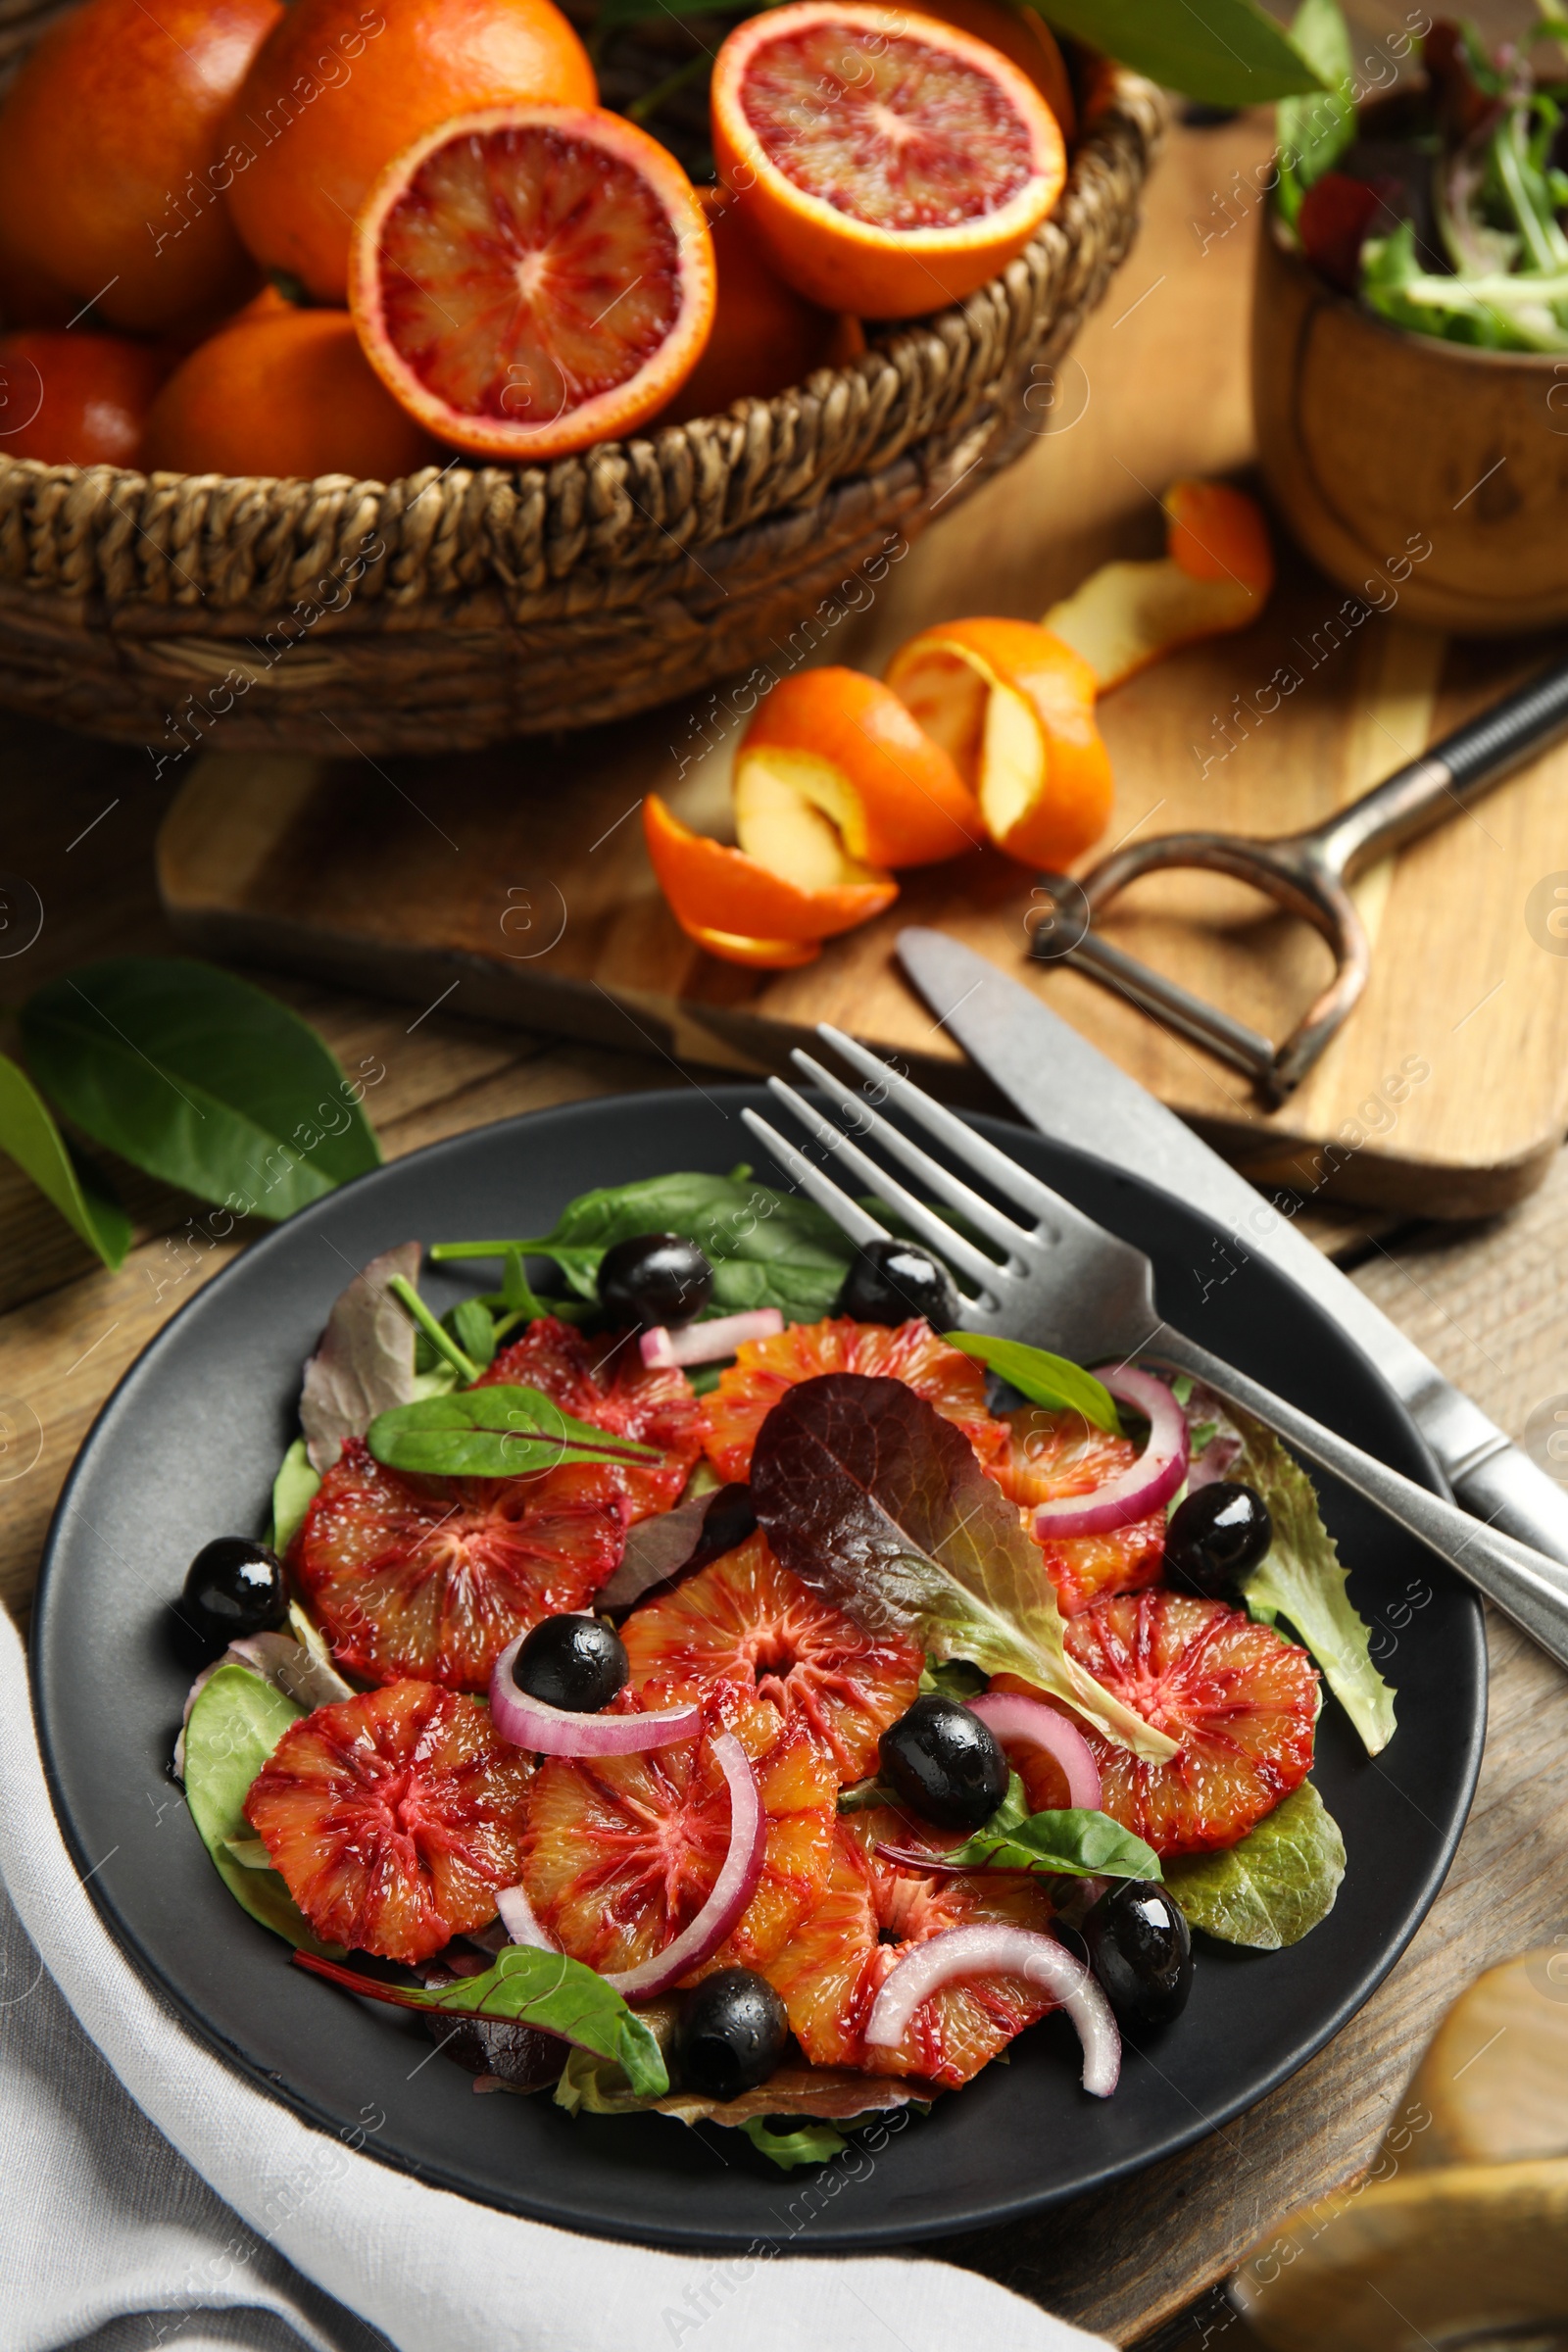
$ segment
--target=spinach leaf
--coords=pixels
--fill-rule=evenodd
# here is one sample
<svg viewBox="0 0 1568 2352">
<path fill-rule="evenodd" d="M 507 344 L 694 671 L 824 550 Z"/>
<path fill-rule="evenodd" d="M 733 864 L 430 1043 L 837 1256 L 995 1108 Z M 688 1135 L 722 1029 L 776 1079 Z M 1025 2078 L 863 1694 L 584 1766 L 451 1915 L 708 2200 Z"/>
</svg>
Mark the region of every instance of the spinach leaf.
<svg viewBox="0 0 1568 2352">
<path fill-rule="evenodd" d="M 45 985 L 22 1007 L 21 1024 L 29 1065 L 50 1099 L 93 1140 L 162 1180 L 240 1213 L 277 1220 L 380 1162 L 379 1147 L 338 1063 L 312 1027 L 264 991 L 218 967 L 186 959 L 127 957 L 104 961 Z"/>
<path fill-rule="evenodd" d="M 554 1468 L 564 1462 L 632 1462 L 659 1459 L 657 1450 L 566 1415 L 546 1394 L 530 1388 L 500 1384 L 422 1397 L 376 1415 L 367 1434 L 368 1447 L 376 1460 L 396 1469 L 429 1475 L 509 1478 Z"/>
<path fill-rule="evenodd" d="M 230 1842 L 247 1843 L 254 1838 L 242 1808 L 251 1786 L 285 1732 L 308 1711 L 259 1675 L 233 1662 L 220 1665 L 195 1699 L 184 1734 L 184 1785 L 188 1810 L 219 1874 L 242 1907 L 254 1919 L 297 1947 L 318 1955 L 337 1956 L 342 1948 L 317 1939 L 277 1872 L 247 1867 L 230 1852 Z"/>
<path fill-rule="evenodd" d="M 782 1564 L 871 1630 L 893 1629 L 940 1660 L 966 1658 L 991 1673 L 1010 1672 L 1065 1700 L 1119 1743 L 1150 1759 L 1175 1754 L 1175 1743 L 1100 1686 L 1067 1652 L 1054 1588 L 1014 1507 L 984 1473 L 964 1436 L 901 1381 L 835 1373 L 790 1388 L 766 1417 L 758 1438 L 750 1480 L 758 1520 Z"/>
<path fill-rule="evenodd" d="M 476 1297 L 459 1301 L 442 1319 L 442 1323 L 469 1359 L 482 1370 L 493 1361 L 497 1348 L 495 1323 L 486 1305 Z"/>
<path fill-rule="evenodd" d="M 107 1267 L 117 1269 L 123 1261 L 132 1239 L 129 1218 L 101 1171 L 67 1143 L 49 1109 L 20 1065 L 0 1054 L 0 1151 L 16 1162 Z"/>
<path fill-rule="evenodd" d="M 1282 29 L 1253 0 L 1202 0 L 1201 6 L 1172 6 L 1172 0 L 1028 0 L 1050 24 L 1159 82 L 1209 105 L 1240 108 L 1319 87 L 1318 75 Z"/>
<path fill-rule="evenodd" d="M 1277 1949 L 1299 1940 L 1332 1909 L 1347 1865 L 1343 1837 L 1310 1780 L 1305 1781 L 1245 1838 L 1228 1851 L 1171 1859 L 1165 1874 L 1165 1884 L 1193 1925 L 1221 1939 L 1260 1949 Z"/>
<path fill-rule="evenodd" d="M 295 1537 L 321 1483 L 321 1476 L 311 1463 L 304 1437 L 292 1442 L 273 1480 L 271 1503 L 272 1517 L 269 1542 L 271 1549 L 281 1557 Z"/>
<path fill-rule="evenodd" d="M 984 1363 L 1030 1401 L 1052 1410 L 1075 1411 L 1109 1435 L 1122 1435 L 1116 1402 L 1100 1379 L 1068 1360 L 1042 1348 L 986 1334 L 960 1331 L 944 1334 L 947 1344 Z"/>
<path fill-rule="evenodd" d="M 758 2151 L 782 2170 L 789 2171 L 802 2164 L 826 2163 L 845 2151 L 849 2144 L 841 2132 L 827 2122 L 798 2122 L 784 2132 L 773 2132 L 766 2117 L 752 2117 L 737 2126 Z"/>
<path fill-rule="evenodd" d="M 943 1854 L 944 1862 L 967 1868 L 1159 1881 L 1162 1873 L 1159 1859 L 1146 1842 L 1102 1811 L 1074 1808 L 1043 1811 L 1010 1826 L 999 1826 L 997 1816 L 956 1849 Z"/>
</svg>

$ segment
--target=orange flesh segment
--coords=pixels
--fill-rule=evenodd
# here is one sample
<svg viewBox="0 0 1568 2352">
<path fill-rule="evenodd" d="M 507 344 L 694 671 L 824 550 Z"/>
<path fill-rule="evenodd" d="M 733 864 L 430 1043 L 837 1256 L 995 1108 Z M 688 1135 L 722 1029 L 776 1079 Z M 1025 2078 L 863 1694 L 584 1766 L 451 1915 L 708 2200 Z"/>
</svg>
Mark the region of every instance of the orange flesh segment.
<svg viewBox="0 0 1568 2352">
<path fill-rule="evenodd" d="M 1163 1509 L 1106 1534 L 1073 1538 L 1040 1536 L 1033 1528 L 1032 1506 L 1048 1500 L 1088 1494 L 1130 1465 L 1139 1450 L 1130 1440 L 1098 1430 L 1077 1413 L 1029 1405 L 1003 1417 L 1010 1433 L 1007 1449 L 991 1466 L 991 1474 L 1005 1494 L 1028 1512 L 1030 1529 L 1040 1546 L 1063 1615 L 1073 1616 L 1108 1593 L 1143 1589 L 1158 1581 L 1163 1565 L 1166 1520 Z"/>
<path fill-rule="evenodd" d="M 653 188 L 621 158 L 554 126 L 535 123 L 474 132 L 437 148 L 419 167 L 382 223 L 379 256 L 385 328 L 398 355 L 430 392 L 459 414 L 520 425 L 544 425 L 628 381 L 649 364 L 677 324 L 682 301 L 678 238 Z"/>
<path fill-rule="evenodd" d="M 878 36 L 876 54 L 863 26 L 823 22 L 762 44 L 750 64 L 741 92 L 746 119 L 771 163 L 794 183 L 854 220 L 896 232 L 950 227 L 998 210 L 1025 186 L 1035 169 L 1030 127 L 1003 88 L 952 53 L 905 32 Z"/>
</svg>

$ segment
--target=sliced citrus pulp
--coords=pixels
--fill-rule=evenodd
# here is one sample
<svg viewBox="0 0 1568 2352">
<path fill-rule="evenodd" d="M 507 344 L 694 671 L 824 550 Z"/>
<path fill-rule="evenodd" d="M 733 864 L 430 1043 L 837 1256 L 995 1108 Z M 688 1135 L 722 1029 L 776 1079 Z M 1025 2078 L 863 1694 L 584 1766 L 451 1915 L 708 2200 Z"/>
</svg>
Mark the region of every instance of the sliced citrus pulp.
<svg viewBox="0 0 1568 2352">
<path fill-rule="evenodd" d="M 676 1501 L 703 1448 L 709 1426 L 707 1409 L 680 1369 L 645 1366 L 634 1336 L 587 1336 L 549 1314 L 533 1320 L 519 1340 L 501 1350 L 475 1385 L 515 1385 L 536 1388 L 574 1418 L 662 1450 L 660 1462 L 587 1466 L 572 1475 L 574 1493 L 582 1491 L 586 1469 L 592 1468 L 607 1493 L 623 1496 L 629 1523 L 669 1508 Z"/>
<path fill-rule="evenodd" d="M 501 1740 L 483 1704 L 423 1682 L 404 1681 L 321 1708 L 291 1726 L 251 1787 L 243 1810 L 311 1926 L 325 1940 L 414 1964 L 495 1917 L 497 1890 L 516 1883 L 521 1855 L 523 1798 L 532 1765 Z"/>
<path fill-rule="evenodd" d="M 1136 1460 L 1139 1449 L 1127 1439 L 1097 1429 L 1076 1412 L 1055 1412 L 1032 1405 L 1003 1417 L 1009 1434 L 1006 1448 L 991 1466 L 991 1473 L 1008 1495 L 1025 1508 L 1054 1498 L 1091 1493 Z M 1163 1563 L 1166 1516 L 1162 1509 L 1105 1535 L 1072 1538 L 1051 1537 L 1041 1542 L 1044 1558 L 1064 1615 L 1074 1615 L 1108 1593 L 1145 1588 L 1158 1582 Z"/>
<path fill-rule="evenodd" d="M 1274 564 L 1266 525 L 1255 501 L 1220 481 L 1181 480 L 1169 487 L 1163 502 L 1167 524 L 1167 555 L 1152 562 L 1117 562 L 1102 566 L 1044 616 L 1044 625 L 1080 654 L 1093 669 L 1101 692 L 1108 691 L 1161 656 L 1188 642 L 1247 627 L 1261 610 L 1273 586 Z"/>
<path fill-rule="evenodd" d="M 734 935 L 753 948 L 771 941 L 795 949 L 851 929 L 883 911 L 898 895 L 894 880 L 844 856 L 838 860 L 840 879 L 806 888 L 743 852 L 690 831 L 656 794 L 644 801 L 645 837 L 654 870 L 673 914 L 687 934 L 706 946 Z M 746 952 L 734 959 L 758 964 L 762 956 Z M 788 963 L 811 959 L 790 952 Z"/>
<path fill-rule="evenodd" d="M 763 1970 L 786 2003 L 791 2029 L 812 2064 L 916 2077 L 949 2087 L 958 2087 L 1055 2004 L 1040 1987 L 1009 1978 L 981 1978 L 950 1984 L 919 2006 L 901 2044 L 886 2049 L 865 2044 L 863 2032 L 877 1992 L 906 1950 L 947 1929 L 983 1922 L 1046 1932 L 1054 1913 L 1041 1880 L 1026 1875 L 930 1874 L 885 1860 L 876 1850 L 879 1843 L 904 1843 L 910 1834 L 905 1815 L 880 1806 L 843 1818 L 837 1824 L 831 1871 L 821 1900 Z"/>
<path fill-rule="evenodd" d="M 736 757 L 734 796 L 737 835 L 743 851 L 808 889 L 840 880 L 847 858 L 868 867 L 898 867 L 945 859 L 981 845 L 985 834 L 978 809 L 949 754 L 921 729 L 898 695 L 882 683 L 849 667 L 826 666 L 787 676 L 769 691 L 752 719 Z"/>
<path fill-rule="evenodd" d="M 997 50 L 933 18 L 876 6 L 800 0 L 752 18 L 728 34 L 710 81 L 713 148 L 720 178 L 744 196 L 758 236 L 782 276 L 823 307 L 880 318 L 939 309 L 986 282 L 1022 249 L 1057 199 L 1066 173 L 1061 130 L 1032 81 Z"/>
<path fill-rule="evenodd" d="M 939 6 L 927 0 L 923 12 L 985 42 L 1012 61 L 1039 89 L 1055 119 L 1065 141 L 1072 142 L 1076 127 L 1076 107 L 1065 60 L 1053 32 L 1033 7 L 1012 5 L 1012 0 L 942 0 Z"/>
<path fill-rule="evenodd" d="M 321 1481 L 290 1554 L 340 1666 L 377 1683 L 411 1677 L 477 1692 L 486 1690 L 495 1660 L 511 1641 L 552 1614 L 581 1609 L 616 1567 L 624 1547 L 625 1515 L 620 1501 L 596 1466 L 562 1468 L 528 1478 L 494 1480 L 416 1477 L 385 1468 L 354 1438 Z"/>
<path fill-rule="evenodd" d="M 1060 868 L 1089 848 L 1104 829 L 1113 798 L 1112 768 L 1095 715 L 1097 680 L 1089 664 L 1061 639 L 1038 624 L 1007 618 L 979 617 L 939 624 L 905 644 L 888 666 L 887 680 L 927 733 L 947 749 L 975 795 L 992 841 L 1020 861 Z"/>
<path fill-rule="evenodd" d="M 383 172 L 359 218 L 351 259 L 350 305 L 368 359 L 396 398 L 426 429 L 462 450 L 521 463 L 549 460 L 635 428 L 664 406 L 695 367 L 711 325 L 716 291 L 711 238 L 690 184 L 673 156 L 632 122 L 599 110 L 521 105 L 497 108 L 448 121 L 414 143 Z"/>
<path fill-rule="evenodd" d="M 629 1688 L 648 1710 L 704 1698 L 717 1682 L 753 1692 L 787 1723 L 804 1723 L 831 1756 L 843 1782 L 854 1783 L 875 1770 L 878 1739 L 915 1697 L 924 1657 L 917 1647 L 894 1636 L 869 1632 L 781 1567 L 760 1533 L 678 1585 L 671 1592 L 635 1610 L 620 1629 L 630 1664 Z"/>
<path fill-rule="evenodd" d="M 1145 1762 L 1083 1725 L 1102 1776 L 1103 1809 L 1164 1855 L 1222 1848 L 1234 1843 L 1304 1779 L 1311 1766 L 1320 1691 L 1317 1673 L 1305 1650 L 1225 1603 L 1161 1591 L 1108 1597 L 1066 1622 L 1066 1649 L 1109 1691 L 1178 1742 L 1178 1754 L 1160 1762 Z M 1027 1788 L 1030 1777 L 1027 1761 L 1020 1765 Z"/>
<path fill-rule="evenodd" d="M 725 1481 L 747 1478 L 756 1438 L 763 1419 L 790 1387 L 823 1375 L 839 1372 L 899 1379 L 963 1431 L 983 1462 L 994 1461 L 1008 1444 L 1007 1431 L 986 1408 L 984 1369 L 976 1360 L 952 1348 L 922 1319 L 892 1328 L 838 1316 L 812 1325 L 795 1325 L 772 1337 L 743 1344 L 710 1399 L 709 1457 Z"/>
<path fill-rule="evenodd" d="M 730 1843 L 730 1794 L 705 1737 L 629 1756 L 545 1760 L 530 1786 L 520 1878 L 536 1918 L 568 1954 L 605 1973 L 617 1973 L 658 1956 L 696 1916 L 711 1892 Z M 710 1684 L 703 1693 L 711 1728 L 734 1731 L 755 1766 L 766 1826 L 761 1876 L 748 1906 L 729 1936 L 694 1976 L 728 1966 L 760 1967 L 819 1899 L 829 1867 L 838 1781 L 830 1755 L 804 1721 L 782 1722 L 777 1711 L 747 1691 L 716 1692 Z"/>
</svg>

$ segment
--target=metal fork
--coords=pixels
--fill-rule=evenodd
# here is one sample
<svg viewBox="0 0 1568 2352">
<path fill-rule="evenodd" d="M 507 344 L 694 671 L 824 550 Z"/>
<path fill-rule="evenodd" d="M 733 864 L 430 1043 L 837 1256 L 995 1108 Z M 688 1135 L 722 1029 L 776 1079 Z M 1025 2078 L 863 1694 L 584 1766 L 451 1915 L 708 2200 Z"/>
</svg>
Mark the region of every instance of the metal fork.
<svg viewBox="0 0 1568 2352">
<path fill-rule="evenodd" d="M 1558 1663 L 1568 1668 L 1568 1567 L 1489 1526 L 1379 1461 L 1173 1328 L 1156 1307 L 1152 1261 L 1140 1250 L 1110 1234 L 868 1050 L 828 1024 L 816 1032 L 871 1088 L 853 1089 L 803 1051 L 791 1058 L 861 1136 L 873 1141 L 937 1200 L 959 1212 L 1005 1255 L 1000 1263 L 950 1225 L 781 1078 L 768 1081 L 773 1096 L 842 1166 L 899 1213 L 947 1264 L 975 1287 L 960 1308 L 961 1327 L 1031 1342 L 1084 1364 L 1151 1357 L 1191 1375 L 1267 1425 L 1311 1462 L 1339 1477 L 1478 1588 Z M 747 1108 L 744 1121 L 800 1187 L 858 1246 L 887 1236 L 888 1229 L 758 1113 Z M 915 1144 L 874 1106 L 892 1101 L 962 1164 L 1025 1213 L 1028 1223 L 1015 1222 Z"/>
</svg>

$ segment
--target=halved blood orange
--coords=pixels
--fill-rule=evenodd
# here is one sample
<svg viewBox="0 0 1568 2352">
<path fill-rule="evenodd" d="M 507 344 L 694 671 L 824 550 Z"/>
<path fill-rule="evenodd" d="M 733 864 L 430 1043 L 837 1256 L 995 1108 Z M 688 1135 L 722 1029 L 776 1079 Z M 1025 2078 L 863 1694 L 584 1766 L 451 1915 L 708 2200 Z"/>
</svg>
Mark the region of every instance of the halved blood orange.
<svg viewBox="0 0 1568 2352">
<path fill-rule="evenodd" d="M 720 178 L 742 195 L 758 238 L 785 280 L 826 308 L 885 318 L 935 310 L 985 283 L 1021 250 L 1057 200 L 1066 172 L 1061 130 L 1032 81 L 995 48 L 937 19 L 850 0 L 800 0 L 753 17 L 730 33 L 719 52 L 710 84 L 713 148 Z"/>
<path fill-rule="evenodd" d="M 351 260 L 350 306 L 368 357 L 395 397 L 433 434 L 463 450 L 523 464 L 555 458 L 634 429 L 663 407 L 693 369 L 707 342 L 714 310 L 715 277 L 710 235 L 686 174 L 668 151 L 627 120 L 597 109 L 514 105 L 458 116 L 416 140 L 382 172 L 358 219 Z"/>
<path fill-rule="evenodd" d="M 1006 1447 L 990 1466 L 992 1475 L 1011 1499 L 1026 1507 L 1054 1498 L 1089 1494 L 1135 1460 L 1138 1449 L 1129 1440 L 1098 1429 L 1075 1412 L 1054 1412 L 1031 1405 L 1001 1417 L 1009 1434 Z M 1071 1617 L 1108 1593 L 1144 1589 L 1158 1582 L 1163 1564 L 1166 1518 L 1163 1509 L 1105 1535 L 1075 1538 L 1050 1537 L 1041 1546 L 1063 1614 Z"/>
<path fill-rule="evenodd" d="M 1179 1743 L 1179 1753 L 1163 1762 L 1145 1762 L 1083 1725 L 1102 1774 L 1103 1809 L 1166 1856 L 1231 1846 L 1304 1779 L 1311 1766 L 1320 1691 L 1317 1673 L 1306 1650 L 1224 1603 L 1160 1591 L 1109 1597 L 1067 1621 L 1067 1650 L 1108 1690 Z"/>
<path fill-rule="evenodd" d="M 517 1883 L 530 1762 L 501 1740 L 480 1702 L 416 1681 L 405 1681 L 322 1707 L 290 1727 L 250 1788 L 243 1810 L 306 1918 L 323 1939 L 410 1963 L 421 1961 L 495 1917 L 497 1890 Z"/>
<path fill-rule="evenodd" d="M 709 1457 L 725 1481 L 747 1479 L 758 1430 L 768 1412 L 790 1387 L 824 1374 L 845 1373 L 900 1379 L 964 1433 L 984 1464 L 994 1460 L 1007 1445 L 1007 1431 L 986 1408 L 984 1367 L 949 1345 L 922 1319 L 895 1327 L 860 1323 L 845 1317 L 790 1327 L 773 1337 L 743 1344 L 710 1400 Z"/>
<path fill-rule="evenodd" d="M 913 1702 L 923 1661 L 920 1649 L 891 1635 L 872 1633 L 817 1595 L 776 1560 L 760 1532 L 672 1590 L 634 1611 L 620 1630 L 630 1664 L 629 1688 L 650 1711 L 688 1699 L 702 1699 L 717 1681 L 753 1691 L 788 1723 L 804 1722 L 830 1753 L 843 1780 L 852 1784 L 875 1770 L 879 1735 Z"/>
<path fill-rule="evenodd" d="M 708 1412 L 681 1369 L 652 1369 L 643 1363 L 634 1335 L 586 1336 L 555 1316 L 542 1316 L 530 1323 L 521 1338 L 499 1353 L 476 1385 L 510 1384 L 536 1388 L 573 1417 L 662 1450 L 658 1463 L 598 1466 L 606 1491 L 623 1496 L 632 1522 L 672 1506 L 702 1451 L 709 1425 Z"/>
<path fill-rule="evenodd" d="M 520 1877 L 534 1913 L 569 1955 L 605 1972 L 623 1971 L 657 1955 L 691 1922 L 710 1894 L 730 1842 L 729 1790 L 705 1738 L 632 1755 L 578 1760 L 547 1758 L 530 1786 Z M 732 1730 L 754 1762 L 766 1824 L 762 1870 L 756 1891 L 732 1934 L 693 1977 L 726 1966 L 759 1967 L 773 1955 L 820 1896 L 829 1869 L 838 1783 L 831 1756 L 803 1721 L 781 1723 L 777 1712 L 744 1690 L 720 1691 L 705 1692 L 710 1728 Z"/>
<path fill-rule="evenodd" d="M 863 2032 L 878 1989 L 909 1947 L 951 1928 L 982 1922 L 1046 1932 L 1054 1911 L 1041 1880 L 1024 1875 L 931 1875 L 886 1861 L 875 1850 L 879 1842 L 905 1843 L 909 1834 L 906 1820 L 893 1809 L 874 1808 L 838 1821 L 831 1873 L 820 1901 L 763 1971 L 785 2001 L 792 2030 L 812 2064 L 918 2078 L 954 2088 L 970 2079 L 1018 2034 L 1055 2006 L 1041 1988 L 1011 1978 L 984 1978 L 951 1984 L 922 2003 L 897 2048 L 867 2046 Z"/>
<path fill-rule="evenodd" d="M 497 1480 L 414 1477 L 383 1467 L 356 1438 L 324 1476 L 290 1555 L 340 1665 L 376 1683 L 393 1683 L 406 1676 L 474 1691 L 486 1690 L 494 1662 L 510 1642 L 550 1615 L 581 1609 L 617 1565 L 625 1543 L 622 1504 L 596 1468 L 563 1468 L 531 1478 Z"/>
</svg>

